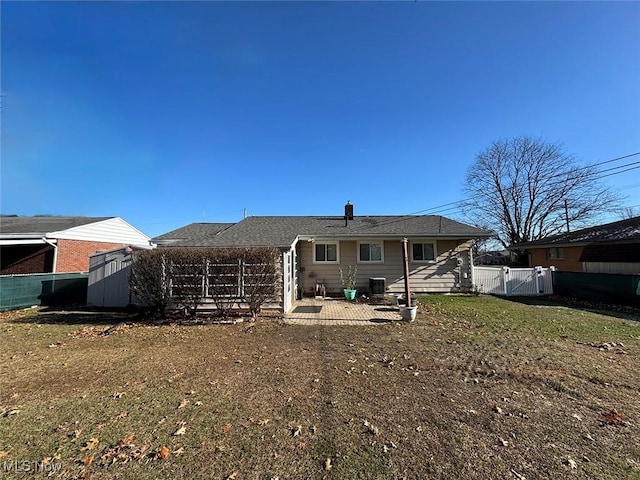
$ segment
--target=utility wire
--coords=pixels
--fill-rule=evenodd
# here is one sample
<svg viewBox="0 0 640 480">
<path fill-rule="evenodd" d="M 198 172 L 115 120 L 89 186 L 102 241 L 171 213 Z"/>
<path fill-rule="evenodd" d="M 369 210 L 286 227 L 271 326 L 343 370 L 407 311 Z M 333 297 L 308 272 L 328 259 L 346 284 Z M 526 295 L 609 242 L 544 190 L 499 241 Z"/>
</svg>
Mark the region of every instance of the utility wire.
<svg viewBox="0 0 640 480">
<path fill-rule="evenodd" d="M 399 222 L 408 220 L 417 216 L 425 216 L 438 213 L 439 212 L 443 213 L 451 210 L 457 211 L 468 205 L 471 200 L 470 198 L 465 198 L 460 200 L 439 205 L 431 208 L 425 209 L 382 222 L 374 226 L 367 226 L 357 230 L 359 231 L 373 229 Z M 546 184 L 547 190 L 540 192 L 544 194 L 549 192 L 548 187 L 564 183 L 568 181 L 581 179 L 582 175 L 577 175 L 577 172 L 593 168 L 594 166 L 603 165 L 640 155 L 640 151 L 631 154 L 600 162 L 575 169 L 572 171 L 570 176 Z M 591 175 L 587 173 L 585 177 L 591 180 L 597 180 L 622 173 L 640 168 L 640 161 L 605 169 L 596 171 Z M 565 174 L 557 174 L 547 177 L 551 179 Z M 600 175 L 601 173 L 614 171 L 604 175 Z M 630 167 L 619 171 L 612 170 L 618 170 L 625 167 Z M 507 192 L 514 187 L 507 187 Z M 449 207 L 444 209 L 441 207 Z"/>
</svg>

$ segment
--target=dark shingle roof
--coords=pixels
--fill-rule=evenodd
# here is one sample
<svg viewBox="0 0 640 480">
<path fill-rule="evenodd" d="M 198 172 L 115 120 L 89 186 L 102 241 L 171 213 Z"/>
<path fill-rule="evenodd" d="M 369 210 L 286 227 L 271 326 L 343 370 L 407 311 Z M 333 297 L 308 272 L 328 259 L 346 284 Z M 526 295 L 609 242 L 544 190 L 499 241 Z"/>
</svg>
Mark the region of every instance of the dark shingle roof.
<svg viewBox="0 0 640 480">
<path fill-rule="evenodd" d="M 568 245 L 583 245 L 596 242 L 605 242 L 610 244 L 630 242 L 640 242 L 640 216 L 623 220 L 556 235 L 534 241 L 521 243 L 513 246 L 512 248 L 523 248 Z"/>
<path fill-rule="evenodd" d="M 162 245 L 169 245 L 179 241 L 185 240 L 196 241 L 214 236 L 233 225 L 233 223 L 206 223 L 193 223 L 158 236 L 152 239 L 153 242 Z"/>
<path fill-rule="evenodd" d="M 357 216 L 346 225 L 343 217 L 277 216 L 249 217 L 231 226 L 216 236 L 202 236 L 186 239 L 172 244 L 172 246 L 215 247 L 237 247 L 260 246 L 289 247 L 298 236 L 312 236 L 320 238 L 361 238 L 385 236 L 395 237 L 408 236 L 462 238 L 485 237 L 491 236 L 489 232 L 440 216 L 428 215 L 426 216 Z"/>
<path fill-rule="evenodd" d="M 61 216 L 0 216 L 0 234 L 5 235 L 43 235 L 50 232 L 60 231 L 88 224 L 106 220 L 115 217 L 83 217 Z"/>
<path fill-rule="evenodd" d="M 613 245 L 609 243 L 594 243 L 584 246 L 579 261 L 582 262 L 615 262 L 640 263 L 640 247 L 636 241 L 635 243 L 617 243 Z"/>
</svg>

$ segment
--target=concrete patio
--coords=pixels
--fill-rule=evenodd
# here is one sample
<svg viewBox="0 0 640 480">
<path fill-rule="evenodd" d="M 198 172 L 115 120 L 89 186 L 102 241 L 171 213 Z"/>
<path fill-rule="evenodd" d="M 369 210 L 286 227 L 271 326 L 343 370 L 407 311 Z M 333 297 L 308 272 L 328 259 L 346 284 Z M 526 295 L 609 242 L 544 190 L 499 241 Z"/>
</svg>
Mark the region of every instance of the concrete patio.
<svg viewBox="0 0 640 480">
<path fill-rule="evenodd" d="M 285 323 L 303 325 L 373 325 L 401 320 L 398 308 L 387 305 L 373 305 L 348 301 L 343 299 L 325 298 L 307 298 L 296 301 L 291 311 L 284 316 Z"/>
</svg>

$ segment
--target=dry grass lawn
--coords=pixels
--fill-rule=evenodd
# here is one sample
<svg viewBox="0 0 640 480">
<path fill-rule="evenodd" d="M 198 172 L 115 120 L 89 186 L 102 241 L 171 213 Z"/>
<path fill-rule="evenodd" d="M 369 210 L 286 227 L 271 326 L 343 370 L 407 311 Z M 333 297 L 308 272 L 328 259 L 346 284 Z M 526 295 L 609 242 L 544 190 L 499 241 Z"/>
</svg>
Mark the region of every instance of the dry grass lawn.
<svg viewBox="0 0 640 480">
<path fill-rule="evenodd" d="M 54 478 L 288 479 L 313 478 L 535 479 L 539 478 L 640 479 L 640 317 L 633 313 L 594 312 L 550 305 L 530 305 L 493 297 L 423 297 L 417 321 L 371 326 L 293 326 L 266 319 L 253 324 L 175 326 L 137 325 L 104 337 L 95 334 L 122 320 L 122 315 L 49 313 L 33 310 L 0 314 L 0 463 L 0 478 L 39 478 L 54 470 Z"/>
</svg>

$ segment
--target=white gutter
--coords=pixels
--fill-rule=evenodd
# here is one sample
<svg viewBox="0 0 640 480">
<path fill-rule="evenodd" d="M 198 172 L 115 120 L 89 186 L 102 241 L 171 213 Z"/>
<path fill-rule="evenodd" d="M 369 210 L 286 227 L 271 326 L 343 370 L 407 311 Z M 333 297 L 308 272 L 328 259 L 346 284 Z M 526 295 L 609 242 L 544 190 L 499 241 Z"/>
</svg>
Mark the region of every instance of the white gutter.
<svg viewBox="0 0 640 480">
<path fill-rule="evenodd" d="M 52 273 L 56 273 L 57 264 L 58 250 L 57 244 L 49 240 L 45 237 L 42 237 L 42 241 L 50 245 L 54 248 L 54 253 Z"/>
<path fill-rule="evenodd" d="M 24 239 L 8 240 L 4 240 L 0 239 L 0 246 L 24 245 L 33 245 L 46 243 L 41 238 L 39 239 Z"/>
</svg>

